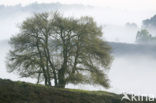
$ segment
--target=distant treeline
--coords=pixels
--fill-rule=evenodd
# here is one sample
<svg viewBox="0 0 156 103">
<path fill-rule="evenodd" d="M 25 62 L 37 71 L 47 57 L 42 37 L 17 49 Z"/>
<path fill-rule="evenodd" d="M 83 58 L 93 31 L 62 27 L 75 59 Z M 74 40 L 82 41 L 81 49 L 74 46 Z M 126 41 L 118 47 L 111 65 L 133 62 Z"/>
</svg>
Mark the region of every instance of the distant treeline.
<svg viewBox="0 0 156 103">
<path fill-rule="evenodd" d="M 134 44 L 122 43 L 112 42 L 108 42 L 108 44 L 112 46 L 112 54 L 116 56 L 129 56 L 133 55 L 142 56 L 150 56 L 154 58 L 156 57 L 156 52 L 155 54 L 156 49 L 156 45 L 150 44 Z"/>
<path fill-rule="evenodd" d="M 144 20 L 143 22 L 143 26 L 148 27 L 155 27 L 156 29 L 156 15 L 155 15 L 149 19 Z"/>
<path fill-rule="evenodd" d="M 63 10 L 64 12 L 64 10 L 79 9 L 77 10 L 88 8 L 92 8 L 92 6 L 87 6 L 79 4 L 69 4 L 53 3 L 47 3 L 49 4 L 45 3 L 40 3 L 34 2 L 34 3 L 24 6 L 23 6 L 19 4 L 20 5 L 8 6 L 0 5 L 0 10 L 1 14 L 3 14 L 0 18 L 8 16 L 8 14 L 11 15 L 15 15 L 15 14 L 23 12 L 25 13 L 29 12 L 27 13 L 31 12 L 30 13 L 44 12 L 47 11 L 45 12 L 49 11 L 50 13 L 50 11 Z"/>
</svg>

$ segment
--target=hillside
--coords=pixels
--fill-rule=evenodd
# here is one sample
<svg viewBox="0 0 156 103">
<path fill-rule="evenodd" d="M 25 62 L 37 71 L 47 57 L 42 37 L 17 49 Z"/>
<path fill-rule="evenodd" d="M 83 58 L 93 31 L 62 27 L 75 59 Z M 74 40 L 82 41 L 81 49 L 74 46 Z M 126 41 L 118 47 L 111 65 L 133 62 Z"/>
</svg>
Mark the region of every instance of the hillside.
<svg viewBox="0 0 156 103">
<path fill-rule="evenodd" d="M 82 90 L 66 89 L 58 89 L 51 87 L 46 87 L 42 85 L 37 85 L 29 83 L 22 82 L 16 81 L 18 82 L 12 82 L 14 81 L 0 79 L 0 103 L 129 103 L 127 102 L 120 101 L 121 95 L 119 95 L 102 91 L 86 91 Z"/>
</svg>

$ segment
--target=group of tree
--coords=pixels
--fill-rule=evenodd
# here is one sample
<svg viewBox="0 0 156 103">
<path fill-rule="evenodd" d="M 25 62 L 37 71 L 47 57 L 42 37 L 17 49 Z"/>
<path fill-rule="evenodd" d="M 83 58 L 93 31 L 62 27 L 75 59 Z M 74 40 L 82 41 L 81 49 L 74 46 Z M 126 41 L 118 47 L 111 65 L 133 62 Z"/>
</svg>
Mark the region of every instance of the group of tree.
<svg viewBox="0 0 156 103">
<path fill-rule="evenodd" d="M 31 17 L 26 19 L 19 28 L 20 32 L 12 37 L 11 37 L 10 41 L 11 49 L 9 53 L 7 58 L 7 62 L 8 72 L 16 72 L 22 77 L 31 77 L 37 79 L 37 83 L 44 82 L 46 86 L 53 86 L 61 88 L 65 88 L 68 83 L 76 84 L 80 83 L 83 84 L 100 85 L 107 88 L 109 87 L 109 80 L 105 72 L 108 68 L 109 70 L 112 60 L 112 56 L 110 55 L 111 47 L 101 38 L 103 34 L 101 26 L 98 26 L 94 20 L 90 17 L 83 17 L 77 18 L 69 17 L 65 17 L 61 14 L 57 12 L 51 13 L 43 13 L 35 14 Z"/>
<path fill-rule="evenodd" d="M 143 26 L 146 28 L 156 28 L 156 15 L 155 15 L 149 19 L 144 20 L 143 22 Z"/>
<path fill-rule="evenodd" d="M 156 37 L 154 36 L 156 33 L 156 29 L 155 31 L 156 25 L 156 15 L 155 15 L 149 19 L 143 20 L 143 25 L 142 26 L 143 30 L 142 28 L 141 30 L 137 32 L 136 41 L 140 43 L 154 43 L 155 45 L 156 41 Z"/>
<path fill-rule="evenodd" d="M 156 44 L 156 37 L 154 37 L 148 32 L 149 31 L 145 29 L 141 29 L 141 30 L 137 32 L 136 38 L 136 42 L 141 43 L 154 43 L 155 42 Z"/>
</svg>

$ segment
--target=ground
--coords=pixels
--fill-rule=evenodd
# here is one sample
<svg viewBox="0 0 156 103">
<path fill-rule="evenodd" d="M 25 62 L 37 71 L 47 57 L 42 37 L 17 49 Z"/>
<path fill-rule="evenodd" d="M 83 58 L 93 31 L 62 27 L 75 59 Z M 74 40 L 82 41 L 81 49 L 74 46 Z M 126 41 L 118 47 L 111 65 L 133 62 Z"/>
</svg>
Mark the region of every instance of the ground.
<svg viewBox="0 0 156 103">
<path fill-rule="evenodd" d="M 0 103 L 131 103 L 129 102 L 123 101 L 121 102 L 121 99 L 122 95 L 118 95 L 116 94 L 103 91 L 87 91 L 83 90 L 67 89 L 60 89 L 52 87 L 48 87 L 41 85 L 34 84 L 23 82 L 18 81 L 16 82 L 9 80 L 0 79 Z M 141 103 L 146 103 L 144 102 L 143 102 Z M 138 103 L 137 101 L 136 103 Z"/>
</svg>

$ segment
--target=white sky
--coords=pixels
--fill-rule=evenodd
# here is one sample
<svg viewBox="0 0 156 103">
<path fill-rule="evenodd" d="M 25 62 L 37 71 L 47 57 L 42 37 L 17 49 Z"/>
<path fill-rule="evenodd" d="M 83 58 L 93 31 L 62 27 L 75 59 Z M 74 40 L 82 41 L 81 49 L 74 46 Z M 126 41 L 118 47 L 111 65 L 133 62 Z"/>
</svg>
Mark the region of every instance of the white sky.
<svg viewBox="0 0 156 103">
<path fill-rule="evenodd" d="M 0 4 L 11 5 L 13 5 L 21 3 L 22 5 L 26 5 L 33 2 L 46 3 L 54 2 L 58 2 L 66 4 L 82 4 L 89 5 L 98 6 L 107 7 L 116 8 L 127 9 L 142 10 L 156 10 L 156 0 L 0 0 Z"/>
</svg>

